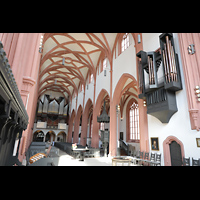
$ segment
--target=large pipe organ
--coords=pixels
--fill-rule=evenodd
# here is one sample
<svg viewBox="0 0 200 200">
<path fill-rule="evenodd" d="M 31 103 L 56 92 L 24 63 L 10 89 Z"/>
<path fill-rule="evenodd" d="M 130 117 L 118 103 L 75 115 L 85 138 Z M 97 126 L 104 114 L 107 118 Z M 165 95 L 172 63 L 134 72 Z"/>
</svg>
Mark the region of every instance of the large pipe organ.
<svg viewBox="0 0 200 200">
<path fill-rule="evenodd" d="M 176 103 L 176 92 L 182 89 L 181 77 L 180 72 L 179 65 L 178 56 L 175 51 L 175 47 L 174 43 L 173 34 L 171 33 L 164 33 L 159 36 L 160 44 L 160 49 L 150 52 L 141 51 L 137 53 L 138 61 L 139 83 L 139 98 L 145 100 L 147 108 L 147 113 L 159 119 L 163 123 L 168 123 L 173 114 L 178 111 Z"/>
<path fill-rule="evenodd" d="M 58 126 L 58 123 L 66 123 L 67 121 L 68 111 L 69 107 L 64 97 L 60 97 L 56 99 L 57 98 L 50 99 L 50 95 L 45 94 L 43 97 L 38 100 L 38 106 L 36 118 L 36 122 L 40 121 L 43 122 L 47 122 L 47 127 L 52 128 L 56 128 L 54 127 Z"/>
</svg>

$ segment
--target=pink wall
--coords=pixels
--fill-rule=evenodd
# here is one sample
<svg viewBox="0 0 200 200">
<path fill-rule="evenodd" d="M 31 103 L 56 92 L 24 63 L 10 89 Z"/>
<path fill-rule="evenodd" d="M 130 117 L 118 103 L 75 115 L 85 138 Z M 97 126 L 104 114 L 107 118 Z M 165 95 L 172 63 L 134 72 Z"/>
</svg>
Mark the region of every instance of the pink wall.
<svg viewBox="0 0 200 200">
<path fill-rule="evenodd" d="M 37 102 L 37 96 L 38 90 L 37 79 L 39 71 L 39 66 L 41 55 L 39 52 L 39 48 L 40 40 L 42 33 L 0 33 L 0 41 L 2 41 L 8 59 L 20 92 L 23 101 L 28 113 L 29 119 L 29 124 L 26 130 L 22 135 L 22 141 L 20 145 L 19 152 L 19 160 L 22 161 L 25 156 L 25 152 L 28 148 L 31 142 L 32 138 L 32 130 L 34 121 L 35 113 Z"/>
<path fill-rule="evenodd" d="M 200 111 L 199 113 L 200 107 L 200 102 L 197 101 L 197 98 L 195 94 L 195 88 L 196 86 L 200 86 L 200 63 L 199 59 L 200 55 L 200 48 L 199 50 L 200 44 L 200 33 L 179 33 L 178 36 L 179 36 L 179 40 L 181 53 L 183 69 L 185 81 L 187 95 L 188 105 L 190 117 L 191 125 L 191 129 L 193 130 L 195 129 L 199 131 L 200 127 Z M 188 51 L 188 47 L 191 43 L 195 45 L 195 51 L 197 51 L 193 54 L 189 54 Z"/>
</svg>

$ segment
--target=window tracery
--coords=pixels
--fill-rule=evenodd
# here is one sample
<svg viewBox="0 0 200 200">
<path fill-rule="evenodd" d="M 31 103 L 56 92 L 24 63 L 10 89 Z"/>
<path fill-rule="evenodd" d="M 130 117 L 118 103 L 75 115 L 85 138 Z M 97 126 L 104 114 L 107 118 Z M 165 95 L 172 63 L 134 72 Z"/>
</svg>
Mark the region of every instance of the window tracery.
<svg viewBox="0 0 200 200">
<path fill-rule="evenodd" d="M 129 114 L 130 118 L 129 117 L 130 121 L 129 119 L 130 123 L 130 140 L 140 140 L 139 129 L 139 111 L 138 104 L 135 102 L 134 101 L 130 108 Z"/>
</svg>

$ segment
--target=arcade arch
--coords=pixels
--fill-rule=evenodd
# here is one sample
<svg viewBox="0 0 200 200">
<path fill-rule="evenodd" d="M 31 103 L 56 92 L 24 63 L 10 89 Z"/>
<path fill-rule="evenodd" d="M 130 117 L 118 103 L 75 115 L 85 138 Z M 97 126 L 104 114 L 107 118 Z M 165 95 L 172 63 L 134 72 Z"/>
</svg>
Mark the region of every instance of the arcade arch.
<svg viewBox="0 0 200 200">
<path fill-rule="evenodd" d="M 101 109 L 105 98 L 106 100 L 107 98 L 107 101 L 110 99 L 109 94 L 105 89 L 102 89 L 97 98 L 97 99 L 93 112 L 93 122 L 92 135 L 91 146 L 95 148 L 98 148 L 99 146 L 99 123 L 97 121 L 97 115 L 98 117 L 101 113 Z"/>
<path fill-rule="evenodd" d="M 66 142 L 66 133 L 63 131 L 62 131 L 58 133 L 57 138 L 57 142 Z"/>
<path fill-rule="evenodd" d="M 68 143 L 72 143 L 72 134 L 74 127 L 74 122 L 76 114 L 75 110 L 73 109 L 72 113 L 69 120 L 69 126 L 68 130 L 67 141 Z"/>
<path fill-rule="evenodd" d="M 120 118 L 119 116 L 117 117 L 117 114 L 116 108 L 119 104 L 120 108 L 120 113 L 121 119 L 123 116 L 123 111 L 126 101 L 132 97 L 135 99 L 137 98 L 137 82 L 135 78 L 131 75 L 127 73 L 124 73 L 119 80 L 116 86 L 113 96 L 112 100 L 110 103 L 110 138 L 109 153 L 112 155 L 116 155 L 117 153 L 117 133 L 116 135 L 117 129 L 117 124 L 118 124 L 118 139 L 120 138 L 119 131 L 119 122 L 117 123 L 117 119 L 118 117 L 118 121 Z"/>
<path fill-rule="evenodd" d="M 48 131 L 45 137 L 45 142 L 49 142 L 47 141 L 51 142 L 55 141 L 56 137 L 56 135 L 54 131 Z"/>
<path fill-rule="evenodd" d="M 84 146 L 85 146 L 87 142 L 87 138 L 88 126 L 90 127 L 89 132 L 91 129 L 91 124 L 92 124 L 90 119 L 93 112 L 93 104 L 91 99 L 89 98 L 86 104 L 85 108 L 83 112 L 82 119 L 82 124 L 81 139 L 80 144 Z"/>
<path fill-rule="evenodd" d="M 45 135 L 43 131 L 39 130 L 37 131 L 35 131 L 33 135 L 33 142 L 43 142 L 44 140 Z"/>
<path fill-rule="evenodd" d="M 74 125 L 74 132 L 73 139 L 73 143 L 78 143 L 79 141 L 79 136 L 80 130 L 79 132 L 80 126 L 82 123 L 82 116 L 81 118 L 83 111 L 83 109 L 81 105 L 80 105 L 78 109 L 77 114 L 75 118 Z"/>
</svg>

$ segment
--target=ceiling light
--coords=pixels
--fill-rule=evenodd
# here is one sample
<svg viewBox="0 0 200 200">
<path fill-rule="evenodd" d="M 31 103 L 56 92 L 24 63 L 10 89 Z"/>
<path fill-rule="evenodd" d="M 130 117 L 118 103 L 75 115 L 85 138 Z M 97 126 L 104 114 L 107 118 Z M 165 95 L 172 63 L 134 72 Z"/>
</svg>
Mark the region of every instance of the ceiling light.
<svg viewBox="0 0 200 200">
<path fill-rule="evenodd" d="M 62 65 L 66 64 L 65 63 L 65 58 L 63 58 L 62 61 Z"/>
<path fill-rule="evenodd" d="M 142 35 L 138 34 L 138 44 L 142 43 L 141 42 L 141 36 Z"/>
</svg>

